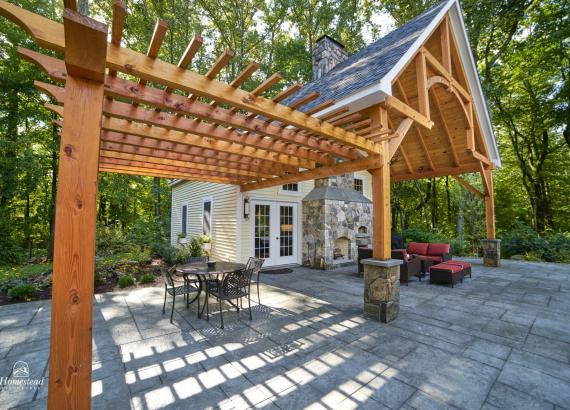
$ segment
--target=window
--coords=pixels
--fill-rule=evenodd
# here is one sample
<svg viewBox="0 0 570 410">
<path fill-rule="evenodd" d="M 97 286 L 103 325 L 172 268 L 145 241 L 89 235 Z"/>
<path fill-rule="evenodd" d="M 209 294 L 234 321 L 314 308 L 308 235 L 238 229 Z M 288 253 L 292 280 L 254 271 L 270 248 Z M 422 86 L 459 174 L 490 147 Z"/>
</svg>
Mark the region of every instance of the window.
<svg viewBox="0 0 570 410">
<path fill-rule="evenodd" d="M 202 223 L 203 225 L 203 234 L 209 236 L 211 236 L 211 231 L 212 209 L 212 200 L 210 199 L 205 199 L 203 202 Z"/>
<path fill-rule="evenodd" d="M 291 192 L 298 192 L 298 183 L 293 183 L 289 184 L 286 184 L 282 186 L 282 190 L 284 191 Z"/>
<path fill-rule="evenodd" d="M 363 193 L 363 179 L 359 178 L 354 178 L 354 190 L 356 190 L 358 192 Z"/>
<path fill-rule="evenodd" d="M 184 235 L 188 234 L 187 233 L 187 205 L 182 205 L 181 216 L 181 233 Z"/>
</svg>

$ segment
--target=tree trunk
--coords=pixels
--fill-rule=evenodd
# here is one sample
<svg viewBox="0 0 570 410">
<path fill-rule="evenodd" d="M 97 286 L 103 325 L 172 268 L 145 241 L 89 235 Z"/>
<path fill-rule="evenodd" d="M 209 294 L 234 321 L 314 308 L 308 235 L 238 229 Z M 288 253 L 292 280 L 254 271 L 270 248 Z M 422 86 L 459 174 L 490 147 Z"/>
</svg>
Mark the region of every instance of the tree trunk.
<svg viewBox="0 0 570 410">
<path fill-rule="evenodd" d="M 153 185 L 155 197 L 155 215 L 158 222 L 162 221 L 161 220 L 161 178 L 155 177 L 154 178 Z"/>
<path fill-rule="evenodd" d="M 57 183 L 58 162 L 59 148 L 59 135 L 57 125 L 52 125 L 52 137 L 51 160 L 51 188 L 49 208 L 49 227 L 50 235 L 47 250 L 47 260 L 53 260 L 54 244 L 55 216 L 56 205 Z M 52 119 L 55 119 L 56 115 L 52 114 Z"/>
<path fill-rule="evenodd" d="M 31 220 L 30 215 L 31 209 L 30 204 L 30 194 L 29 191 L 26 195 L 25 221 L 25 245 L 28 252 L 28 257 L 31 258 L 32 256 L 32 252 L 31 229 Z"/>
</svg>

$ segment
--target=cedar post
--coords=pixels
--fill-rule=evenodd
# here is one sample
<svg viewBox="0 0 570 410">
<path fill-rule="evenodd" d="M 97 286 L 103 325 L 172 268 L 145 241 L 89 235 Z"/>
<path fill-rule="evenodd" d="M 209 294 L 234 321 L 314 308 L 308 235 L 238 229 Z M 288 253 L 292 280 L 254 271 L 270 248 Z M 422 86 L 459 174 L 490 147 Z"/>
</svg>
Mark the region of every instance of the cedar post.
<svg viewBox="0 0 570 410">
<path fill-rule="evenodd" d="M 485 168 L 483 171 L 484 183 L 488 189 L 485 191 L 486 225 L 486 229 L 487 239 L 482 241 L 483 249 L 483 255 L 484 265 L 498 267 L 500 264 L 500 240 L 496 239 L 495 226 L 494 201 L 493 176 L 491 168 Z"/>
<path fill-rule="evenodd" d="M 79 14 L 69 9 L 64 9 L 65 55 L 67 74 L 65 89 L 64 114 L 58 175 L 53 273 L 50 358 L 48 408 L 53 410 L 68 409 L 89 409 L 91 404 L 92 323 L 96 222 L 96 207 L 98 184 L 98 164 L 107 41 L 107 26 Z"/>
<path fill-rule="evenodd" d="M 395 319 L 399 312 L 399 300 L 400 288 L 399 277 L 401 260 L 391 259 L 391 213 L 390 190 L 390 151 L 388 141 L 383 141 L 380 163 L 380 167 L 369 171 L 372 175 L 373 239 L 373 258 L 360 260 L 364 267 L 364 300 L 363 309 L 365 315 L 379 321 L 387 323 Z"/>
<path fill-rule="evenodd" d="M 372 191 L 373 213 L 373 256 L 375 259 L 386 260 L 391 258 L 391 213 L 390 190 L 390 168 L 388 160 L 389 154 L 389 145 L 385 140 L 382 144 L 381 167 L 369 171 L 372 175 Z"/>
</svg>

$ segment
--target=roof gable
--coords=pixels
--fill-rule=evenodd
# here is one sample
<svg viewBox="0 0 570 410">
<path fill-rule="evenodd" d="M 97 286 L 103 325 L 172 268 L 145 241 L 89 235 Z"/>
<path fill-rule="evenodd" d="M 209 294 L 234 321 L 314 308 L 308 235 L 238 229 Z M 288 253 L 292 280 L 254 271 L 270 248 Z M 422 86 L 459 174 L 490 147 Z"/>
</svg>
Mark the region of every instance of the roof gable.
<svg viewBox="0 0 570 410">
<path fill-rule="evenodd" d="M 366 87 L 381 81 L 398 63 L 419 37 L 429 26 L 448 2 L 444 1 L 424 12 L 378 40 L 365 47 L 336 66 L 320 79 L 308 83 L 292 97 L 283 102 L 286 104 L 317 90 L 321 96 L 303 107 L 302 111 L 307 110 L 327 100 L 333 100 L 338 101 Z"/>
</svg>

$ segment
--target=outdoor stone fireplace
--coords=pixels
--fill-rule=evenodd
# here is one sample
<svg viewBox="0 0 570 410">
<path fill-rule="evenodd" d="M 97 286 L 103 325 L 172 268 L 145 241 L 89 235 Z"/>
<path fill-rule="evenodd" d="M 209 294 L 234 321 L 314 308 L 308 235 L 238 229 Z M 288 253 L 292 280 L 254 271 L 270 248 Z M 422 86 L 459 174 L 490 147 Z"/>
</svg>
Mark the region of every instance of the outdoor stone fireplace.
<svg viewBox="0 0 570 410">
<path fill-rule="evenodd" d="M 338 176 L 315 180 L 315 187 L 303 200 L 303 217 L 302 225 L 303 229 L 302 250 L 303 264 L 314 268 L 329 269 L 356 263 L 358 245 L 370 243 L 372 220 L 372 202 L 362 194 L 354 189 L 354 174 L 344 174 Z"/>
</svg>

